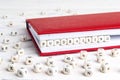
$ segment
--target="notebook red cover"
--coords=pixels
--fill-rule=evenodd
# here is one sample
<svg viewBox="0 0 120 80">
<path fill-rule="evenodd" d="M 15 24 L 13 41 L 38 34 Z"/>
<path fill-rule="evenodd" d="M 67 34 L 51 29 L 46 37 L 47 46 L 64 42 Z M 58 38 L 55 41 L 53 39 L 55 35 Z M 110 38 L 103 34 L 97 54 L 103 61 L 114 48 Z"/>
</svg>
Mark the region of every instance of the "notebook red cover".
<svg viewBox="0 0 120 80">
<path fill-rule="evenodd" d="M 36 32 L 39 35 L 50 34 L 67 33 L 72 32 L 76 32 L 93 31 L 99 30 L 116 29 L 120 29 L 120 12 L 110 12 L 108 13 L 102 13 L 92 14 L 78 15 L 68 16 L 52 17 L 42 18 L 28 19 L 26 20 L 27 26 L 28 31 L 33 39 L 34 42 L 36 47 L 37 47 L 39 54 L 43 56 L 59 54 L 74 53 L 78 52 L 83 49 L 72 50 L 60 51 L 55 52 L 51 52 L 45 53 L 47 52 L 41 52 L 41 51 L 36 43 L 36 42 L 31 34 L 31 32 L 28 27 L 29 26 L 28 24 L 32 25 L 32 27 Z M 108 46 L 102 47 L 106 49 L 116 48 L 120 48 L 120 44 L 112 46 Z M 88 48 L 84 50 L 86 50 L 90 51 L 93 50 L 97 50 L 98 46 L 97 48 Z"/>
</svg>

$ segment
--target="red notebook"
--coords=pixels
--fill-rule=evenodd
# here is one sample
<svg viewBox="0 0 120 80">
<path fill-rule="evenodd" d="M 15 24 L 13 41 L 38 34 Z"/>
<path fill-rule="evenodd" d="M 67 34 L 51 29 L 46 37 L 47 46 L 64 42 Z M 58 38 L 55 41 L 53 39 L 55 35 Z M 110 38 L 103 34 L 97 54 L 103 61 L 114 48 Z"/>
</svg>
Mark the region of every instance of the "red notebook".
<svg viewBox="0 0 120 80">
<path fill-rule="evenodd" d="M 26 21 L 27 25 L 27 29 L 31 36 L 35 45 L 38 50 L 38 53 L 42 56 L 46 56 L 62 54 L 78 53 L 79 52 L 82 50 L 86 50 L 90 51 L 92 50 L 96 50 L 99 48 L 109 49 L 114 48 L 120 48 L 120 12 L 111 12 L 107 13 L 103 13 L 91 14 L 79 15 L 67 16 L 51 17 L 43 18 L 27 19 Z"/>
</svg>

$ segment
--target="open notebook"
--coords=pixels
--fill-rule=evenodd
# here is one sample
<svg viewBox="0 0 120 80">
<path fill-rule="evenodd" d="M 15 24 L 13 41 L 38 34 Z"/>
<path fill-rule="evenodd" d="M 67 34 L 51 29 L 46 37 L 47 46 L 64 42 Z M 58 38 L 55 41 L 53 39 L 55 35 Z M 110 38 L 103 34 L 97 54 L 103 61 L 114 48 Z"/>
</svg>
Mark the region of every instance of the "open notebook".
<svg viewBox="0 0 120 80">
<path fill-rule="evenodd" d="M 99 48 L 111 49 L 112 48 L 120 48 L 120 12 L 112 12 L 108 13 L 90 14 L 80 15 L 66 16 L 54 17 L 42 18 L 28 19 L 26 20 L 27 28 L 32 38 L 34 43 L 38 50 L 40 55 L 43 56 L 47 56 L 52 55 L 76 53 L 80 52 L 82 50 L 86 50 L 90 51 L 92 50 L 96 50 Z"/>
</svg>

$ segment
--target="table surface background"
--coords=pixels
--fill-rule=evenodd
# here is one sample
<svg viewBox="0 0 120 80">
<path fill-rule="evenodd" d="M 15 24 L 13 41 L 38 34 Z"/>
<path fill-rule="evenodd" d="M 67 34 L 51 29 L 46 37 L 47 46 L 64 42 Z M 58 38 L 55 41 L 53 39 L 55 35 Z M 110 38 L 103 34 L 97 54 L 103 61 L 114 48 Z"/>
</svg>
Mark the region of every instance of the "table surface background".
<svg viewBox="0 0 120 80">
<path fill-rule="evenodd" d="M 8 44 L 9 48 L 10 49 L 6 52 L 4 52 L 0 51 L 0 57 L 4 58 L 2 64 L 0 64 L 0 79 L 3 80 L 12 80 L 21 79 L 40 80 L 119 80 L 120 78 L 119 73 L 120 75 L 120 56 L 113 58 L 110 55 L 110 50 L 106 51 L 105 56 L 105 58 L 110 65 L 111 69 L 110 72 L 103 74 L 105 73 L 100 73 L 99 70 L 100 64 L 96 62 L 96 58 L 95 53 L 97 52 L 90 52 L 88 55 L 88 60 L 90 60 L 92 65 L 93 74 L 91 77 L 87 77 L 83 76 L 84 69 L 82 68 L 81 67 L 83 63 L 83 60 L 80 60 L 79 57 L 79 53 L 77 54 L 72 54 L 72 55 L 76 60 L 78 64 L 78 66 L 74 69 L 70 75 L 64 75 L 59 72 L 56 75 L 52 76 L 50 76 L 46 75 L 45 71 L 47 70 L 47 66 L 45 64 L 47 57 L 40 57 L 37 53 L 36 49 L 35 49 L 33 44 L 32 41 L 25 42 L 21 42 L 22 44 L 22 49 L 23 47 L 25 51 L 25 55 L 21 57 L 20 58 L 19 62 L 15 64 L 15 65 L 17 69 L 23 66 L 27 68 L 29 73 L 28 72 L 28 76 L 24 78 L 20 78 L 16 76 L 16 72 L 10 72 L 6 71 L 7 65 L 10 63 L 9 60 L 11 56 L 16 54 L 16 49 L 13 48 L 14 44 L 20 41 L 21 37 L 21 36 L 25 35 L 29 37 L 25 27 L 25 20 L 29 18 L 43 17 L 54 16 L 68 15 L 85 14 L 93 13 L 106 12 L 120 11 L 120 1 L 118 0 L 91 0 L 93 1 L 89 0 L 0 0 L 0 17 L 5 16 L 7 15 L 8 17 L 9 18 L 5 19 L 0 18 L 0 32 L 4 32 L 4 36 L 1 36 L 0 39 L 0 46 L 2 46 L 2 43 L 3 39 L 7 37 L 10 38 L 10 44 Z M 32 56 L 34 59 L 34 64 L 40 62 L 38 63 L 42 63 L 44 67 L 42 72 L 40 73 L 36 73 L 32 72 L 32 69 L 33 65 L 24 65 L 25 58 L 28 56 Z M 63 61 L 64 55 L 58 55 L 60 56 L 56 56 L 52 57 L 54 58 L 56 63 L 56 68 L 57 66 L 59 71 L 60 71 L 65 64 Z M 11 36 L 9 35 L 11 31 L 17 31 L 19 34 L 16 36 Z M 10 27 L 7 26 L 9 22 L 13 22 L 14 26 Z M 25 15 L 23 16 L 19 16 L 23 11 Z M 45 13 L 42 15 L 40 15 L 41 12 Z M 68 13 L 69 10 L 72 11 Z"/>
</svg>

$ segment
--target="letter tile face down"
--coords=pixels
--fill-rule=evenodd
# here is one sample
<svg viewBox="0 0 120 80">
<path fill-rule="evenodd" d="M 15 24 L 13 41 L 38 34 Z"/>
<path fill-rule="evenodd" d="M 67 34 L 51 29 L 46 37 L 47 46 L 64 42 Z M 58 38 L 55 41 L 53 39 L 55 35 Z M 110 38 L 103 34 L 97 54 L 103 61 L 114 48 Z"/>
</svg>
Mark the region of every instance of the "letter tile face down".
<svg viewBox="0 0 120 80">
<path fill-rule="evenodd" d="M 111 50 L 111 56 L 114 57 L 118 56 L 120 52 L 119 49 L 114 48 L 114 49 Z"/>
<path fill-rule="evenodd" d="M 102 63 L 105 62 L 105 58 L 102 56 L 97 56 L 97 61 L 98 63 Z"/>
<path fill-rule="evenodd" d="M 27 56 L 29 57 L 26 57 L 25 65 L 26 63 L 26 65 L 30 65 L 33 64 L 33 57 L 31 56 Z"/>
<path fill-rule="evenodd" d="M 83 50 L 85 51 L 81 51 L 80 54 L 80 59 L 86 59 L 87 57 L 87 53 L 88 55 L 87 51 Z"/>
<path fill-rule="evenodd" d="M 19 43 L 15 43 L 15 45 L 13 47 L 16 49 L 20 49 L 21 47 L 21 42 L 17 42 Z"/>
<path fill-rule="evenodd" d="M 102 48 L 99 48 L 97 51 L 97 56 L 104 56 L 105 52 L 106 51 Z"/>
<path fill-rule="evenodd" d="M 49 67 L 46 72 L 49 76 L 53 76 L 54 75 L 58 72 L 56 68 L 54 67 Z"/>
<path fill-rule="evenodd" d="M 74 62 L 74 60 L 73 56 L 69 55 L 65 55 L 64 60 L 63 61 L 67 63 L 71 63 L 73 60 Z"/>
<path fill-rule="evenodd" d="M 66 64 L 63 68 L 61 72 L 66 75 L 70 74 L 72 70 L 72 66 L 68 64 Z"/>
<path fill-rule="evenodd" d="M 25 53 L 24 49 L 19 49 L 18 51 L 17 49 L 17 54 L 20 56 L 24 55 Z"/>
<path fill-rule="evenodd" d="M 50 67 L 54 67 L 55 66 L 55 62 L 53 58 L 54 57 L 48 57 L 46 63 L 46 65 Z"/>
<path fill-rule="evenodd" d="M 18 35 L 18 32 L 14 31 L 13 30 L 10 34 L 11 36 L 15 36 Z"/>
<path fill-rule="evenodd" d="M 88 77 L 91 77 L 93 74 L 94 73 L 90 70 L 92 69 L 85 69 L 84 75 Z"/>
<path fill-rule="evenodd" d="M 17 76 L 20 77 L 26 77 L 28 73 L 28 70 L 26 68 L 22 67 L 21 68 L 17 70 Z"/>
<path fill-rule="evenodd" d="M 18 55 L 15 55 L 11 56 L 11 57 L 10 61 L 14 63 L 17 63 L 19 60 L 19 56 Z"/>
<path fill-rule="evenodd" d="M 33 70 L 36 74 L 37 73 L 41 72 L 43 67 L 42 64 L 38 63 L 37 63 L 33 66 Z"/>
<path fill-rule="evenodd" d="M 8 45 L 2 45 L 1 47 L 1 51 L 5 51 L 4 52 L 8 51 Z"/>
<path fill-rule="evenodd" d="M 26 35 L 22 35 L 24 36 L 21 36 L 21 41 L 24 42 L 28 40 L 28 37 Z"/>
<path fill-rule="evenodd" d="M 85 69 L 87 69 L 91 68 L 91 62 L 89 60 L 85 60 L 83 66 L 81 66 Z"/>
<path fill-rule="evenodd" d="M 77 60 L 73 60 L 75 61 L 71 61 L 69 64 L 73 67 L 71 68 L 76 68 L 78 65 Z"/>
<path fill-rule="evenodd" d="M 4 40 L 3 38 L 3 43 L 6 44 L 10 43 L 10 39 L 9 38 L 5 38 Z"/>
<path fill-rule="evenodd" d="M 15 64 L 14 63 L 10 63 L 12 64 L 9 64 L 7 70 L 10 72 L 15 72 L 16 70 Z"/>
<path fill-rule="evenodd" d="M 100 67 L 100 72 L 105 73 L 109 71 L 110 71 L 110 67 L 108 63 L 102 63 Z"/>
</svg>

